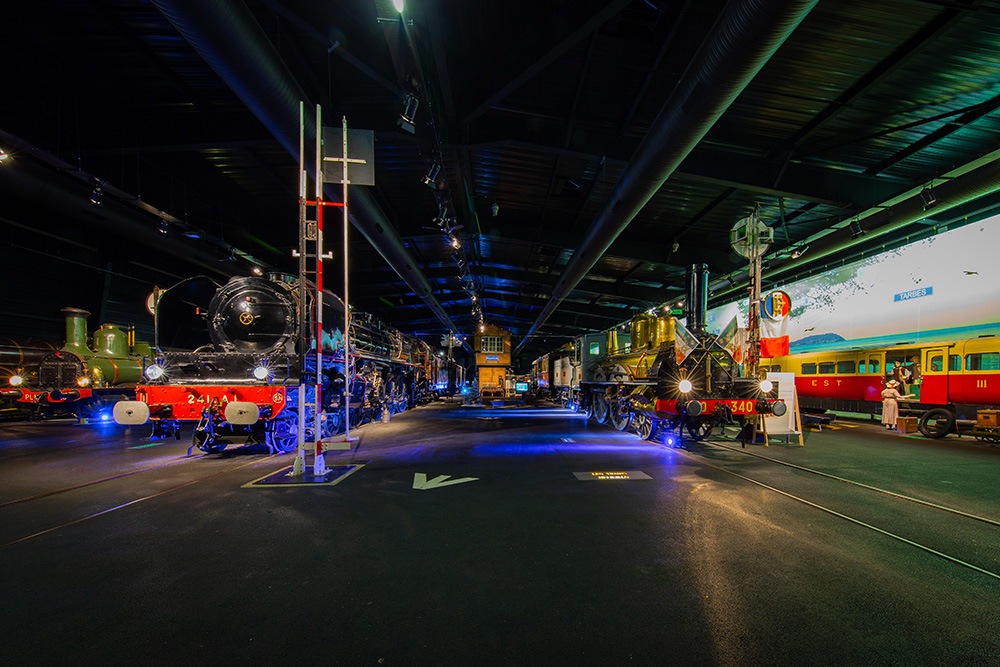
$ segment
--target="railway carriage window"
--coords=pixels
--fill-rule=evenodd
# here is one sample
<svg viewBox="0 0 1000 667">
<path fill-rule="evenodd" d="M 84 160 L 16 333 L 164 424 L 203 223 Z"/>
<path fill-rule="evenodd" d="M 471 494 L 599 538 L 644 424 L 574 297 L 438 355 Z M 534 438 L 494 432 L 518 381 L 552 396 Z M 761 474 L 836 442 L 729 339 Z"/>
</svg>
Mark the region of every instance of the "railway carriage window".
<svg viewBox="0 0 1000 667">
<path fill-rule="evenodd" d="M 1000 353 L 980 353 L 970 354 L 966 356 L 966 371 L 975 371 L 1000 370 Z"/>
<path fill-rule="evenodd" d="M 879 359 L 875 358 L 869 358 L 869 364 L 870 372 L 873 374 L 879 373 L 880 363 Z"/>
<path fill-rule="evenodd" d="M 781 372 L 781 366 L 780 364 L 776 364 L 771 366 L 769 370 L 772 372 Z"/>
<path fill-rule="evenodd" d="M 837 374 L 851 374 L 855 373 L 855 365 L 853 361 L 842 361 L 837 362 L 836 369 Z"/>
<path fill-rule="evenodd" d="M 835 362 L 820 362 L 818 365 L 818 370 L 819 374 L 834 374 L 836 365 Z"/>
<path fill-rule="evenodd" d="M 955 372 L 956 371 L 961 371 L 961 355 L 949 355 L 949 371 Z"/>
<path fill-rule="evenodd" d="M 816 374 L 817 370 L 817 367 L 815 363 L 803 363 L 801 371 L 803 375 L 808 374 Z"/>
<path fill-rule="evenodd" d="M 596 356 L 600 355 L 600 342 L 592 342 L 590 345 L 590 350 L 589 352 L 591 356 Z"/>
<path fill-rule="evenodd" d="M 931 358 L 930 363 L 930 371 L 935 372 L 939 372 L 943 370 L 943 356 L 938 355 Z"/>
</svg>

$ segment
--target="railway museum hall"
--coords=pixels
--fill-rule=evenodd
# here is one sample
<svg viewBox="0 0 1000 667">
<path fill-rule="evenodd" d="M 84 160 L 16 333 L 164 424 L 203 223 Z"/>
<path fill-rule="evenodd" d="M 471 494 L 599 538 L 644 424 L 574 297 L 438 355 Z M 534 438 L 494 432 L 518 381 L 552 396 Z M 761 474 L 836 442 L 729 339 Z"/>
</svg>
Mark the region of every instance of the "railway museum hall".
<svg viewBox="0 0 1000 667">
<path fill-rule="evenodd" d="M 564 665 L 988 665 L 1000 663 L 1000 261 L 1000 0 L 663 0 L 460 2 L 435 0 L 71 0 L 5 5 L 0 134 L 0 242 L 6 278 L 0 301 L 0 661 L 10 665 L 99 664 Z"/>
</svg>

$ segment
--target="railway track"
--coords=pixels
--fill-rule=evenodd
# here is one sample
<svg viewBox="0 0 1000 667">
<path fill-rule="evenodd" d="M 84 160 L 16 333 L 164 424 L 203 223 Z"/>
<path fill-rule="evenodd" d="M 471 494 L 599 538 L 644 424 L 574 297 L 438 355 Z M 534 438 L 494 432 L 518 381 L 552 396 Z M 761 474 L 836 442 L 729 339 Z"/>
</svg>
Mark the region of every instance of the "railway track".
<svg viewBox="0 0 1000 667">
<path fill-rule="evenodd" d="M 191 486 L 224 475 L 273 459 L 277 454 L 252 458 L 246 462 L 210 471 L 197 471 L 183 482 L 120 502 L 105 500 L 117 494 L 128 495 L 128 488 L 117 489 L 101 494 L 97 500 L 87 498 L 71 508 L 81 508 L 82 515 L 70 518 L 56 525 L 27 527 L 33 520 L 34 512 L 30 509 L 35 503 L 67 494 L 122 480 L 187 462 L 198 461 L 206 456 L 183 457 L 158 464 L 90 480 L 65 487 L 40 492 L 0 503 L 0 516 L 6 526 L 14 527 L 13 533 L 21 533 L 18 538 L 4 530 L 5 535 L 0 538 L 0 550 L 34 539 L 61 529 L 81 523 Z M 20 516 L 11 516 L 18 508 L 24 509 Z M 95 504 L 105 505 L 98 509 L 93 509 Z"/>
<path fill-rule="evenodd" d="M 704 440 L 701 449 L 676 449 L 678 453 L 702 465 L 762 488 L 837 518 L 996 580 L 1000 580 L 1000 557 L 995 546 L 1000 540 L 1000 519 L 869 484 L 842 476 L 788 462 L 713 440 Z"/>
</svg>

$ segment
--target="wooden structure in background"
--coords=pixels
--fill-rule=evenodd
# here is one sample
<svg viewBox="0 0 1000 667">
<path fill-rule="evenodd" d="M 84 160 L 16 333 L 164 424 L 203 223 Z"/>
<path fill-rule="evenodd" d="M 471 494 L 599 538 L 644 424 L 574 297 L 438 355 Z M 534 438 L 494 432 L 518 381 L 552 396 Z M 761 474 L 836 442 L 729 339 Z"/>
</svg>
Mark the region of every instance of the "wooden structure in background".
<svg viewBox="0 0 1000 667">
<path fill-rule="evenodd" d="M 484 400 L 494 398 L 506 398 L 506 377 L 510 374 L 511 360 L 511 335 L 509 331 L 494 325 L 485 324 L 474 336 L 474 347 L 476 354 L 477 380 L 480 395 Z"/>
</svg>

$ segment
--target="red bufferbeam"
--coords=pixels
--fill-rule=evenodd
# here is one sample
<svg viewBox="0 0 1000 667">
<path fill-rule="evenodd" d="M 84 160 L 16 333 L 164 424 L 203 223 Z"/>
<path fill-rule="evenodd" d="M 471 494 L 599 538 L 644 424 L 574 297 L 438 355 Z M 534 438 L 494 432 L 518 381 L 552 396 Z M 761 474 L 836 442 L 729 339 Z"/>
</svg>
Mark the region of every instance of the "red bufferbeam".
<svg viewBox="0 0 1000 667">
<path fill-rule="evenodd" d="M 170 385 L 166 386 L 148 385 L 136 387 L 137 399 L 149 405 L 150 417 L 180 420 L 200 420 L 206 407 L 214 407 L 220 414 L 224 413 L 226 404 L 233 402 L 244 402 L 255 403 L 260 409 L 262 418 L 272 418 L 277 415 L 284 409 L 286 402 L 286 387 L 264 386 L 256 386 Z"/>
</svg>

